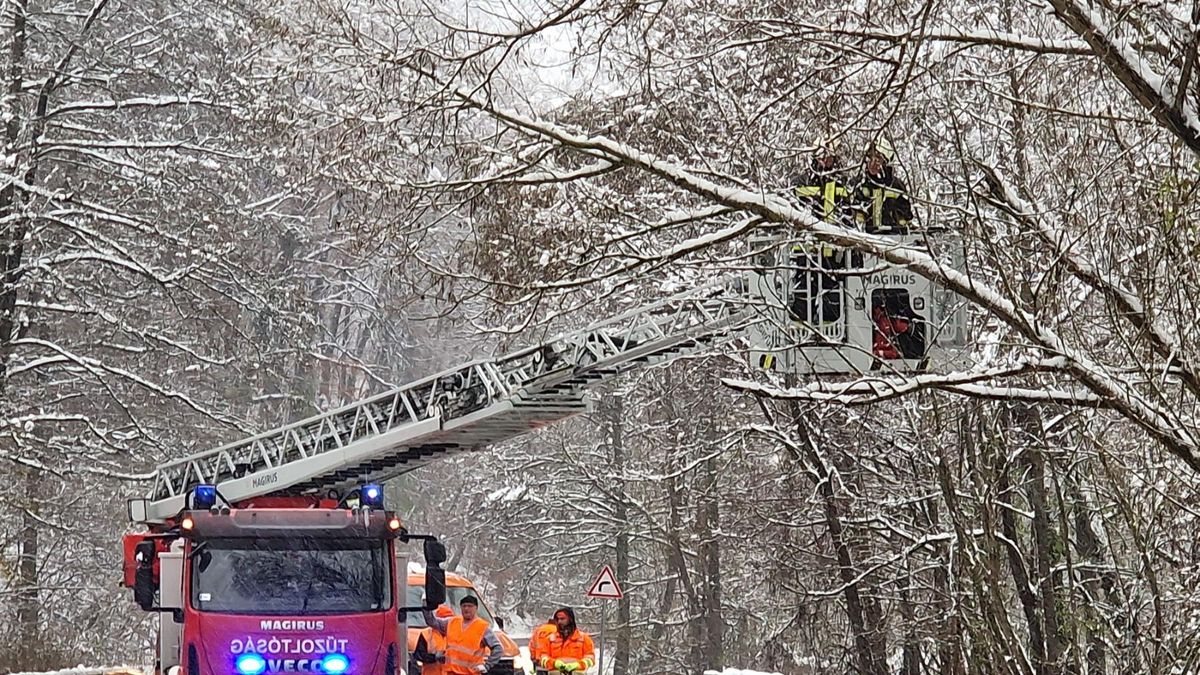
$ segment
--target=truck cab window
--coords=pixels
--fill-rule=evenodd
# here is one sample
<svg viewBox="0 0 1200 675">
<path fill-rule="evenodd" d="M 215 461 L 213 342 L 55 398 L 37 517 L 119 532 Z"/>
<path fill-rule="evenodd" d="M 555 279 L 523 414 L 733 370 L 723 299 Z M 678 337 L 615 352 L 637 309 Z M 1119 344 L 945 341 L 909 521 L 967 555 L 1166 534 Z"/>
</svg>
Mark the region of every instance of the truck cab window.
<svg viewBox="0 0 1200 675">
<path fill-rule="evenodd" d="M 191 602 L 194 608 L 205 612 L 272 615 L 322 615 L 384 611 L 389 607 L 391 591 L 389 555 L 382 541 L 342 539 L 208 539 L 198 564 L 192 564 Z"/>
</svg>

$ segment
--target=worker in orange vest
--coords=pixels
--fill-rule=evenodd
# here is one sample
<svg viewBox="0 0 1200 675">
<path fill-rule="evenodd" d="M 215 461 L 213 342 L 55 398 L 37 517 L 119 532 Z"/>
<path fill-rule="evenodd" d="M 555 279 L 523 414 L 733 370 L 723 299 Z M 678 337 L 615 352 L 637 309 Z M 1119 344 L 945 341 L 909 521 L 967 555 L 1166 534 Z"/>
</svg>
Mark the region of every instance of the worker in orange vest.
<svg viewBox="0 0 1200 675">
<path fill-rule="evenodd" d="M 415 675 L 444 675 L 444 664 L 446 660 L 446 638 L 431 627 L 426 627 L 420 634 L 413 652 L 409 672 Z M 448 605 L 439 605 L 435 612 L 435 617 L 448 619 L 454 616 L 453 610 Z"/>
<path fill-rule="evenodd" d="M 574 610 L 566 606 L 557 610 L 554 617 L 558 629 L 549 635 L 546 642 L 546 648 L 539 658 L 540 666 L 550 671 L 570 674 L 585 671 L 595 664 L 595 653 L 593 641 L 590 636 L 577 628 Z"/>
<path fill-rule="evenodd" d="M 558 631 L 558 626 L 553 615 L 545 624 L 536 628 L 532 633 L 528 645 L 531 661 L 535 664 L 537 672 L 542 673 L 546 672 L 544 668 L 540 668 L 541 657 L 545 654 L 548 647 L 548 640 L 550 635 Z"/>
<path fill-rule="evenodd" d="M 460 616 L 449 618 L 438 617 L 428 610 L 423 613 L 427 625 L 443 636 L 446 642 L 446 657 L 443 673 L 447 675 L 481 675 L 490 671 L 497 665 L 503 654 L 503 648 L 489 622 L 477 616 L 478 601 L 473 595 L 466 595 L 460 601 Z"/>
</svg>

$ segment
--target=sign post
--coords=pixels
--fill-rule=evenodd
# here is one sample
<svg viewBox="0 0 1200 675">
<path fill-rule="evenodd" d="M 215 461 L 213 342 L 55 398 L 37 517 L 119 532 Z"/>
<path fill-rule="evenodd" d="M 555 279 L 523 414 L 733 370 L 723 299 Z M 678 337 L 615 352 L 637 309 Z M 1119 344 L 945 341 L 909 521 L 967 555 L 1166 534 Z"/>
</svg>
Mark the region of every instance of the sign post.
<svg viewBox="0 0 1200 675">
<path fill-rule="evenodd" d="M 623 597 L 623 593 L 610 566 L 606 564 L 592 583 L 587 592 L 587 597 L 606 599 L 619 599 Z M 604 675 L 605 632 L 606 626 L 606 609 L 603 605 L 601 608 L 600 651 L 598 663 L 598 675 Z"/>
</svg>

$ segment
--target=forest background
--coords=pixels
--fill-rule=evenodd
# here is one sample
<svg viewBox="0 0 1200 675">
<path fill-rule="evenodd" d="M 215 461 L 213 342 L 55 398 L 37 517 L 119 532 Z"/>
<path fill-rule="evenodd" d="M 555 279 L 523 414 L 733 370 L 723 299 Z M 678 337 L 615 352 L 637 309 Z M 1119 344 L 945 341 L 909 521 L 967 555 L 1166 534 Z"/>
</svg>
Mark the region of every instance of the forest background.
<svg viewBox="0 0 1200 675">
<path fill-rule="evenodd" d="M 0 134 L 0 626 L 0 669 L 143 661 L 151 650 L 148 621 L 117 586 L 125 497 L 142 493 L 152 465 L 355 400 L 469 358 L 520 346 L 748 265 L 751 235 L 771 231 L 860 248 L 937 280 L 970 303 L 970 359 L 955 370 L 914 377 L 776 379 L 746 367 L 738 346 L 637 373 L 599 394 L 596 412 L 481 453 L 440 461 L 389 486 L 413 527 L 445 537 L 456 568 L 484 585 L 500 613 L 542 620 L 558 604 L 580 605 L 583 586 L 603 563 L 614 563 L 628 597 L 609 609 L 614 673 L 657 675 L 734 665 L 798 673 L 1186 673 L 1200 670 L 1197 516 L 1200 248 L 1195 194 L 1200 155 L 1200 2 L 1109 0 L 857 0 L 835 8 L 817 0 L 584 0 L 536 3 L 466 0 L 436 6 L 411 0 L 137 0 L 6 0 L 0 14 Z M 838 138 L 850 168 L 877 136 L 890 138 L 923 226 L 953 233 L 967 253 L 964 267 L 858 232 L 820 225 L 786 199 L 787 181 L 817 144 Z M 594 628 L 599 605 L 582 612 Z"/>
</svg>

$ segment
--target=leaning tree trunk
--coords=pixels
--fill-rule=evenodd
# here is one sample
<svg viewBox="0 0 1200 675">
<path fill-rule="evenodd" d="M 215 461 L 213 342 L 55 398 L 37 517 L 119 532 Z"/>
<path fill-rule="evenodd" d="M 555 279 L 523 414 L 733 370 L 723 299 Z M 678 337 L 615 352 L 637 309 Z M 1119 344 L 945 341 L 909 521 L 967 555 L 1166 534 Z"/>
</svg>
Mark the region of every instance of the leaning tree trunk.
<svg viewBox="0 0 1200 675">
<path fill-rule="evenodd" d="M 802 460 L 807 462 L 822 501 L 825 524 L 835 556 L 839 578 L 842 584 L 847 618 L 853 635 L 856 672 L 860 675 L 887 675 L 886 648 L 886 634 L 883 628 L 882 610 L 867 579 L 860 579 L 854 554 L 864 552 L 866 546 L 844 526 L 844 519 L 849 509 L 849 500 L 834 489 L 838 480 L 833 470 L 813 448 L 808 427 L 799 406 L 793 402 L 790 406 L 792 422 L 801 441 L 798 446 L 809 449 Z"/>
</svg>

